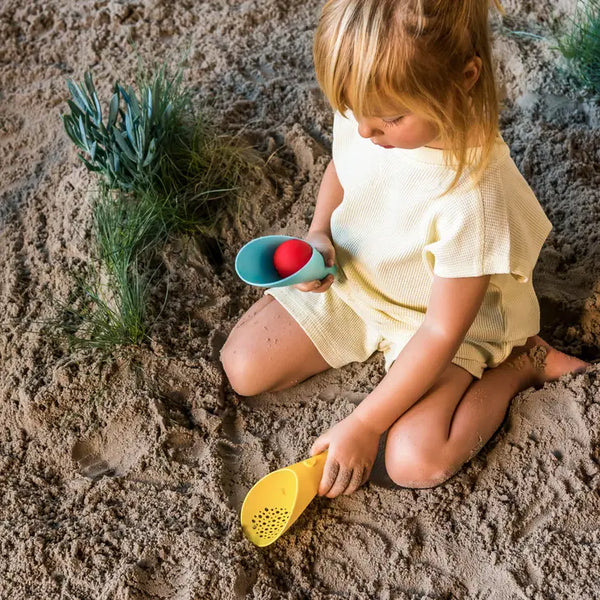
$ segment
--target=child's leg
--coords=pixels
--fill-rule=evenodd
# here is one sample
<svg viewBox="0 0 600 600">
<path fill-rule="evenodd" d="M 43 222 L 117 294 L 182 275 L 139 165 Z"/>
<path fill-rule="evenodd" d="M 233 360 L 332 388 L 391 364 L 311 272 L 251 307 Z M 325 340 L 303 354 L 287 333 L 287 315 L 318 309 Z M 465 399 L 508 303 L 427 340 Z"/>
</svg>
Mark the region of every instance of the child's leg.
<svg viewBox="0 0 600 600">
<path fill-rule="evenodd" d="M 533 385 L 540 385 L 567 373 L 584 370 L 589 364 L 558 351 L 535 335 L 523 346 L 514 349 L 509 358 L 496 368 L 485 370 L 481 379 L 471 382 L 474 376 L 458 366 L 451 363 L 434 387 L 393 424 L 388 434 L 385 456 L 386 467 L 391 478 L 399 485 L 407 487 L 431 487 L 445 481 L 480 450 L 502 423 L 511 400 L 517 393 Z"/>
<path fill-rule="evenodd" d="M 221 351 L 221 361 L 231 385 L 239 395 L 249 396 L 268 391 L 276 391 L 293 385 L 315 374 L 330 368 L 302 328 L 273 296 L 264 294 L 241 318 L 232 330 Z"/>
</svg>

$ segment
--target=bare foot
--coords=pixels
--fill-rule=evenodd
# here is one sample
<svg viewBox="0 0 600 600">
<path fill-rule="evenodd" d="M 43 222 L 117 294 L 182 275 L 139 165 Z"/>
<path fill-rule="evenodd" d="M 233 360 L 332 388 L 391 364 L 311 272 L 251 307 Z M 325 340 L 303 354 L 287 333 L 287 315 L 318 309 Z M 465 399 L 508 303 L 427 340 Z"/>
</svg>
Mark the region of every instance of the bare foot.
<svg viewBox="0 0 600 600">
<path fill-rule="evenodd" d="M 525 345 L 514 348 L 505 362 L 508 366 L 530 372 L 532 380 L 531 385 L 541 388 L 545 382 L 555 380 L 565 374 L 581 372 L 591 365 L 587 362 L 558 351 L 540 337 L 536 335 L 527 339 Z"/>
</svg>

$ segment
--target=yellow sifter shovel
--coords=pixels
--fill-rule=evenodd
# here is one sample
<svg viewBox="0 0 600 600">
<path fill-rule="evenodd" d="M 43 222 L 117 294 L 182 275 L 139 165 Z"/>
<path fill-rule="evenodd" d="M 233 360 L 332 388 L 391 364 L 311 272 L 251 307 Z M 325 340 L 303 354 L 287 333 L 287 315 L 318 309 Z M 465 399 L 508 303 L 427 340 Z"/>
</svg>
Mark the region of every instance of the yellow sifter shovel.
<svg viewBox="0 0 600 600">
<path fill-rule="evenodd" d="M 307 459 L 293 464 L 287 467 L 271 472 L 257 482 L 247 494 L 241 509 L 241 524 L 245 536 L 257 546 L 264 547 L 274 542 L 292 525 L 316 495 L 324 468 L 328 450 Z"/>
</svg>

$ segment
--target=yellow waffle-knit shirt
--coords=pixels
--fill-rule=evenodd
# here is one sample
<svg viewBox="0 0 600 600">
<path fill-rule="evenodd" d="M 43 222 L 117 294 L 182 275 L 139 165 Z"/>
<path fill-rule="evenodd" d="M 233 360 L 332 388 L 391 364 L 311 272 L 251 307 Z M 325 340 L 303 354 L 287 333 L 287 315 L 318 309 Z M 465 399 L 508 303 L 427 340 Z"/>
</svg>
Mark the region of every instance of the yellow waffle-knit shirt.
<svg viewBox="0 0 600 600">
<path fill-rule="evenodd" d="M 491 160 L 479 184 L 474 188 L 467 173 L 450 193 L 440 197 L 452 181 L 455 172 L 444 165 L 442 150 L 423 147 L 413 150 L 380 148 L 358 134 L 358 124 L 349 110 L 345 117 L 338 113 L 334 116 L 333 159 L 344 193 L 342 202 L 331 214 L 331 234 L 336 253 L 337 276 L 328 290 L 322 293 L 302 292 L 292 287 L 269 288 L 264 292 L 275 297 L 301 326 L 330 366 L 338 367 L 353 361 L 365 361 L 376 349 L 384 352 L 386 372 L 424 320 L 434 275 L 445 277 L 470 277 L 491 274 L 490 283 L 479 311 L 452 361 L 480 379 L 485 368 L 497 366 L 507 358 L 513 347 L 524 344 L 527 338 L 539 332 L 540 319 L 539 306 L 532 284 L 532 273 L 542 246 L 552 227 L 535 196 L 517 169 L 502 138 L 497 138 Z"/>
<path fill-rule="evenodd" d="M 331 229 L 339 275 L 330 287 L 364 319 L 377 325 L 380 330 L 392 330 L 407 342 L 424 320 L 434 274 L 449 278 L 491 275 L 490 283 L 479 312 L 456 356 L 467 361 L 480 359 L 484 355 L 487 366 L 494 367 L 506 358 L 512 346 L 522 344 L 530 336 L 539 332 L 539 306 L 532 284 L 532 273 L 542 246 L 553 226 L 511 158 L 508 147 L 501 137 L 497 138 L 491 161 L 479 185 L 473 187 L 466 173 L 455 190 L 440 197 L 453 178 L 452 170 L 444 166 L 442 150 L 423 147 L 411 150 L 382 148 L 359 136 L 357 122 L 349 110 L 344 118 L 339 112 L 334 115 L 333 158 L 337 174 L 344 191 L 343 201 L 331 215 Z"/>
</svg>

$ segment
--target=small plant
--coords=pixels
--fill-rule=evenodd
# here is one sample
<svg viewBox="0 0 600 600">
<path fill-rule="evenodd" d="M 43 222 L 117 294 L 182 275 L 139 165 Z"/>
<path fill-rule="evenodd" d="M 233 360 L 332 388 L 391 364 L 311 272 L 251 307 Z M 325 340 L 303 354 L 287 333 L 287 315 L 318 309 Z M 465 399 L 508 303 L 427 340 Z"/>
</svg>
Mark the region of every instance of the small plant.
<svg viewBox="0 0 600 600">
<path fill-rule="evenodd" d="M 559 51 L 567 60 L 569 69 L 569 75 L 574 75 L 584 87 L 600 94 L 600 0 L 578 0 L 577 6 L 574 17 L 569 20 L 569 30 L 554 39 L 549 39 L 543 36 L 526 31 L 522 31 L 505 28 L 506 33 L 519 37 L 526 37 L 548 43 L 551 49 Z"/>
<path fill-rule="evenodd" d="M 148 302 L 149 290 L 157 274 L 157 269 L 151 266 L 156 247 L 167 238 L 167 227 L 162 215 L 160 203 L 144 195 L 137 199 L 118 190 L 110 190 L 104 183 L 99 189 L 93 203 L 93 229 L 95 245 L 95 253 L 102 268 L 89 267 L 85 276 L 77 279 L 77 294 L 69 303 L 61 306 L 63 317 L 62 325 L 69 335 L 71 347 L 88 346 L 105 349 L 117 345 L 139 344 L 145 341 L 148 327 Z"/>
<path fill-rule="evenodd" d="M 76 291 L 66 304 L 59 305 L 61 317 L 53 322 L 53 325 L 59 326 L 67 335 L 71 348 L 94 348 L 108 351 L 118 345 L 135 345 L 146 341 L 147 321 L 146 306 L 147 288 L 142 281 L 137 270 L 132 270 L 131 277 L 127 282 L 128 299 L 125 304 L 119 304 L 118 299 L 113 299 L 109 285 L 101 282 L 101 273 L 92 269 L 84 278 L 78 278 Z"/>
<path fill-rule="evenodd" d="M 170 144 L 169 151 L 162 155 L 156 181 L 158 197 L 170 194 L 172 201 L 164 205 L 163 212 L 173 231 L 182 233 L 199 234 L 214 238 L 216 229 L 230 199 L 238 191 L 241 177 L 258 164 L 256 155 L 248 148 L 233 140 L 215 135 L 204 121 L 199 119 L 180 136 Z M 238 194 L 238 209 L 242 194 Z"/>
<path fill-rule="evenodd" d="M 172 130 L 177 117 L 171 99 L 174 89 L 176 97 L 181 79 L 181 73 L 169 80 L 162 68 L 142 90 L 140 99 L 131 85 L 125 90 L 119 83 L 115 83 L 105 123 L 91 73 L 85 72 L 84 83 L 80 85 L 70 80 L 66 82 L 73 99 L 67 101 L 72 113 L 62 116 L 65 129 L 71 139 L 86 155 L 78 155 L 88 169 L 102 174 L 109 186 L 129 190 L 137 186 L 149 186 L 153 180 L 160 153 L 164 145 L 164 139 Z"/>
<path fill-rule="evenodd" d="M 577 7 L 577 11 L 569 32 L 558 40 L 558 48 L 561 52 L 570 62 L 578 79 L 587 87 L 600 94 L 600 0 L 580 0 Z"/>
<path fill-rule="evenodd" d="M 80 299 L 62 307 L 64 326 L 73 345 L 108 349 L 117 344 L 138 344 L 145 341 L 152 314 L 148 306 L 149 292 L 159 273 L 156 262 L 157 251 L 170 235 L 181 233 L 200 234 L 214 240 L 219 221 L 229 210 L 229 202 L 238 191 L 240 175 L 258 167 L 257 154 L 236 141 L 215 135 L 204 119 L 193 110 L 189 91 L 183 88 L 181 70 L 172 76 L 164 66 L 147 74 L 140 65 L 137 78 L 138 91 L 115 82 L 105 118 L 90 72 L 85 73 L 82 85 L 68 80 L 67 85 L 72 97 L 68 102 L 71 112 L 62 118 L 67 134 L 82 152 L 79 156 L 88 169 L 102 176 L 98 192 L 93 198 L 93 235 L 99 268 L 90 268 L 78 285 Z"/>
</svg>

